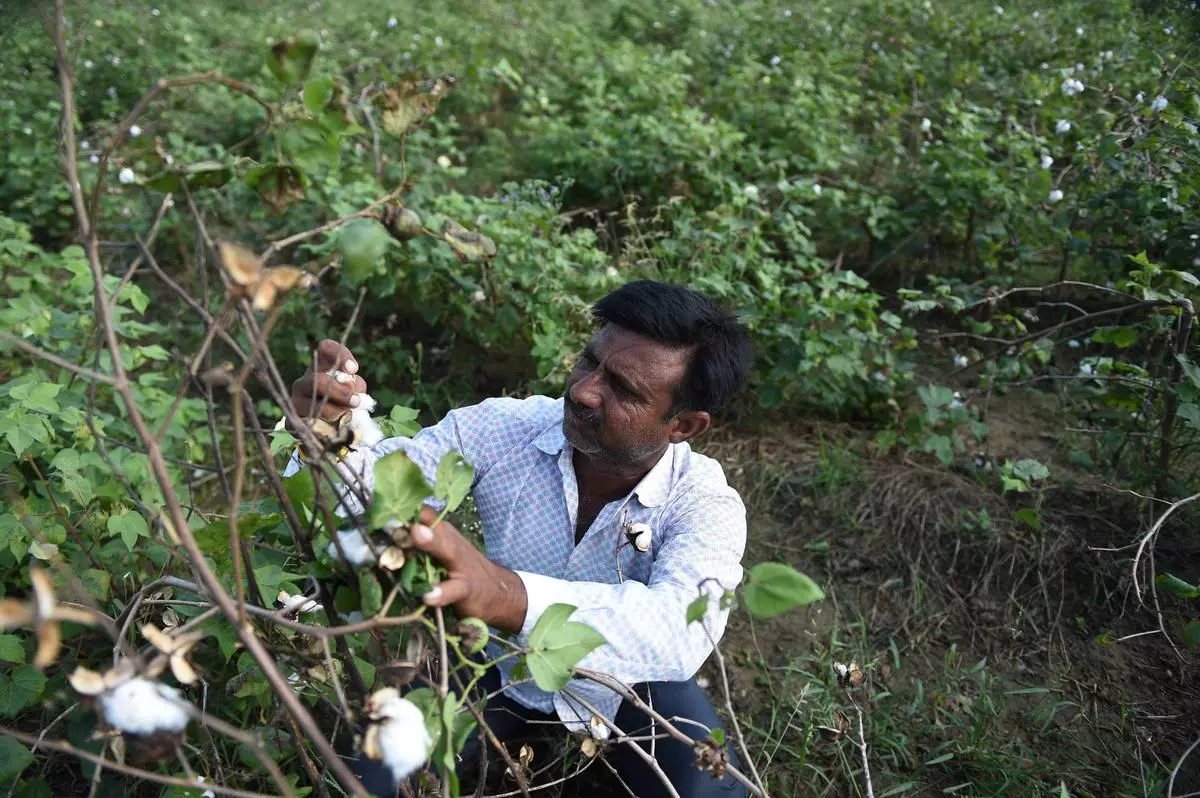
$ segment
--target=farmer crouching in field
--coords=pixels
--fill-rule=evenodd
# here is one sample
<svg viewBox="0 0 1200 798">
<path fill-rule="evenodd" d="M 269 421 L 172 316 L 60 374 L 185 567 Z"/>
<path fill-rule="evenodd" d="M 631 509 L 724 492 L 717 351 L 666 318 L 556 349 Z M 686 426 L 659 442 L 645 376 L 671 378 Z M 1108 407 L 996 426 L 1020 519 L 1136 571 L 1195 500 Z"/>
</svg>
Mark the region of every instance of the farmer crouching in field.
<svg viewBox="0 0 1200 798">
<path fill-rule="evenodd" d="M 498 398 L 455 410 L 413 438 L 387 439 L 371 448 L 371 461 L 402 448 L 432 484 L 440 458 L 450 450 L 458 451 L 475 469 L 473 495 L 483 523 L 486 557 L 449 523 L 413 527 L 413 542 L 444 565 L 450 576 L 422 598 L 430 606 L 453 606 L 461 615 L 477 617 L 523 644 L 549 604 L 566 603 L 578 607 L 572 618 L 596 629 L 608 642 L 582 660 L 579 666 L 609 674 L 635 689 L 662 717 L 691 719 L 708 728 L 725 726 L 693 678 L 713 647 L 700 623 L 686 623 L 686 608 L 698 595 L 698 586 L 734 588 L 741 580 L 746 528 L 744 505 L 716 462 L 692 451 L 688 441 L 709 429 L 712 414 L 724 406 L 746 378 L 751 351 L 745 327 L 700 293 L 675 285 L 644 281 L 618 288 L 593 306 L 599 327 L 572 369 L 564 397 Z M 554 719 L 575 731 L 586 727 L 593 713 L 577 698 L 582 698 L 628 735 L 649 736 L 651 719 L 610 690 L 591 681 L 573 680 L 563 692 L 546 693 L 527 681 L 488 701 L 485 718 L 500 740 L 512 742 L 533 726 Z M 333 369 L 356 374 L 358 365 L 348 350 L 327 339 L 319 347 L 318 366 L 293 384 L 292 401 L 302 415 L 317 410 L 332 420 L 357 405 L 367 385 L 360 377 L 342 384 L 326 374 Z M 745 789 L 726 775 L 720 780 L 694 766 L 695 754 L 686 744 L 659 738 L 652 749 L 657 763 L 683 798 L 745 795 Z M 640 798 L 669 794 L 644 760 L 623 743 L 605 753 L 625 783 Z M 363 759 L 360 769 L 369 790 L 389 797 L 397 788 L 386 771 Z M 644 524 L 651 528 L 648 545 L 621 547 L 627 524 Z M 721 636 L 728 615 L 712 600 L 706 622 L 715 639 Z M 459 773 L 470 773 L 479 743 L 472 741 L 460 762 Z M 699 739 L 706 733 L 693 723 L 678 722 L 679 729 Z M 513 659 L 498 666 L 507 685 Z"/>
</svg>

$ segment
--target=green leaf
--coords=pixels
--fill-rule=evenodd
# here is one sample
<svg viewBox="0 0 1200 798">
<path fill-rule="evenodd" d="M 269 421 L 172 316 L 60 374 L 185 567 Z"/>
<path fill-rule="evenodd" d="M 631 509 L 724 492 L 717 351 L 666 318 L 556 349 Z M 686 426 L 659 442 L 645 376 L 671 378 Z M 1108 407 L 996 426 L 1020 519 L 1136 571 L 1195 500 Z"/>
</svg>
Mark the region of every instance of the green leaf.
<svg viewBox="0 0 1200 798">
<path fill-rule="evenodd" d="M 22 410 L 15 413 L 7 420 L 8 424 L 5 435 L 10 445 L 18 456 L 24 453 L 36 442 L 46 443 L 49 439 L 49 433 L 42 417 L 29 414 Z"/>
<path fill-rule="evenodd" d="M 329 103 L 333 96 L 334 82 L 331 77 L 323 75 L 310 78 L 304 87 L 303 98 L 305 106 L 310 113 L 316 114 L 323 110 Z"/>
<path fill-rule="evenodd" d="M 1013 475 L 1029 482 L 1035 481 L 1047 478 L 1050 472 L 1047 467 L 1035 459 L 1029 458 L 1019 460 L 1015 463 L 1012 469 Z"/>
<path fill-rule="evenodd" d="M 577 607 L 557 602 L 547 607 L 530 634 L 529 641 L 530 652 L 526 659 L 529 670 L 538 687 L 547 692 L 555 692 L 561 690 L 568 684 L 575 665 L 591 651 L 607 642 L 598 632 L 585 624 L 567 620 Z"/>
<path fill-rule="evenodd" d="M 37 669 L 30 665 L 21 665 L 12 671 L 10 675 L 0 674 L 0 715 L 12 717 L 35 701 L 41 695 L 46 683 L 46 677 Z"/>
<path fill-rule="evenodd" d="M 450 451 L 440 459 L 436 475 L 436 498 L 446 502 L 447 511 L 453 511 L 458 507 L 470 491 L 474 475 L 474 468 L 455 451 Z"/>
<path fill-rule="evenodd" d="M 689 625 L 694 622 L 702 620 L 707 610 L 709 598 L 707 595 L 701 595 L 691 602 L 689 604 L 686 611 L 686 620 Z"/>
<path fill-rule="evenodd" d="M 19 401 L 23 407 L 32 410 L 37 410 L 52 414 L 60 413 L 60 407 L 54 400 L 63 386 L 53 383 L 26 383 L 13 388 L 10 392 L 10 397 Z"/>
<path fill-rule="evenodd" d="M 1119 141 L 1115 136 L 1107 136 L 1102 139 L 1098 148 L 1098 154 L 1101 159 L 1106 159 L 1119 152 L 1121 148 Z"/>
<path fill-rule="evenodd" d="M 1169 573 L 1162 573 L 1157 578 L 1156 583 L 1159 588 L 1174 593 L 1178 598 L 1186 600 L 1200 598 L 1200 587 L 1195 586 Z"/>
<path fill-rule="evenodd" d="M 1038 509 L 1031 507 L 1018 509 L 1014 514 L 1014 518 L 1017 522 L 1025 524 L 1035 530 L 1040 529 L 1041 518 Z"/>
<path fill-rule="evenodd" d="M 361 604 L 360 611 L 364 617 L 374 616 L 382 608 L 383 596 L 382 587 L 372 570 L 359 573 L 358 581 Z"/>
<path fill-rule="evenodd" d="M 1138 333 L 1137 328 L 1130 326 L 1120 326 L 1098 329 L 1092 336 L 1092 340 L 1099 343 L 1111 343 L 1121 349 L 1127 348 L 1136 342 Z"/>
<path fill-rule="evenodd" d="M 267 65 L 273 75 L 283 83 L 290 85 L 304 81 L 310 72 L 319 47 L 319 41 L 315 33 L 308 31 L 302 31 L 296 35 L 276 43 L 268 50 Z"/>
<path fill-rule="evenodd" d="M 767 618 L 775 616 L 785 611 L 823 599 L 825 594 L 814 581 L 784 563 L 767 562 L 758 564 L 751 569 L 748 583 L 743 591 L 743 599 L 747 610 L 756 617 Z"/>
<path fill-rule="evenodd" d="M 928 409 L 938 409 L 950 404 L 955 399 L 953 389 L 945 386 L 924 385 L 917 388 L 917 392 L 918 396 Z"/>
<path fill-rule="evenodd" d="M 25 651 L 18 636 L 9 634 L 0 634 L 0 660 L 5 662 L 21 664 L 25 662 Z"/>
<path fill-rule="evenodd" d="M 0 783 L 5 783 L 14 779 L 33 762 L 33 755 L 25 745 L 10 737 L 0 735 Z"/>
<path fill-rule="evenodd" d="M 1200 619 L 1192 619 L 1186 626 L 1184 634 L 1184 640 L 1186 645 L 1193 648 L 1200 647 Z"/>
<path fill-rule="evenodd" d="M 946 466 L 950 466 L 953 461 L 953 439 L 948 435 L 930 435 L 923 441 L 922 450 L 928 452 L 933 452 L 940 462 Z"/>
<path fill-rule="evenodd" d="M 111 515 L 107 522 L 107 528 L 111 535 L 119 535 L 128 549 L 132 551 L 136 545 L 139 537 L 148 535 L 148 530 L 145 520 L 139 513 L 127 510 L 123 510 L 118 514 Z"/>
<path fill-rule="evenodd" d="M 726 743 L 726 736 L 723 729 L 719 728 L 714 728 L 710 731 L 710 735 L 717 746 L 724 747 Z"/>
<path fill-rule="evenodd" d="M 1177 414 L 1182 419 L 1191 427 L 1195 430 L 1200 430 L 1200 405 L 1192 403 L 1183 403 L 1178 407 Z"/>
<path fill-rule="evenodd" d="M 352 658 L 355 666 L 363 680 L 364 684 L 369 688 L 374 684 L 376 673 L 376 667 L 371 663 L 356 656 Z"/>
<path fill-rule="evenodd" d="M 433 493 L 418 466 L 401 451 L 397 451 L 379 460 L 375 467 L 375 484 L 371 512 L 371 524 L 378 529 L 388 521 L 394 519 L 407 524 L 416 519 L 422 503 Z"/>
<path fill-rule="evenodd" d="M 1193 387 L 1200 388 L 1200 368 L 1195 365 L 1184 354 L 1177 354 L 1176 359 L 1188 379 L 1192 384 Z"/>
<path fill-rule="evenodd" d="M 141 184 L 147 188 L 167 193 L 180 193 L 185 185 L 190 190 L 209 188 L 218 188 L 229 182 L 233 174 L 232 169 L 227 165 L 218 161 L 201 161 L 166 171 L 145 180 Z"/>
<path fill-rule="evenodd" d="M 381 420 L 380 425 L 389 436 L 396 436 L 411 437 L 420 431 L 421 427 L 415 422 L 419 415 L 418 411 L 408 407 L 398 405 L 393 407 L 386 419 Z"/>
<path fill-rule="evenodd" d="M 307 468 L 303 468 L 292 476 L 284 480 L 284 487 L 292 506 L 306 523 L 311 521 L 315 498 L 315 487 L 311 470 Z"/>
<path fill-rule="evenodd" d="M 111 576 L 107 571 L 93 568 L 85 570 L 80 576 L 81 582 L 92 597 L 99 601 L 106 601 L 110 592 Z"/>
</svg>

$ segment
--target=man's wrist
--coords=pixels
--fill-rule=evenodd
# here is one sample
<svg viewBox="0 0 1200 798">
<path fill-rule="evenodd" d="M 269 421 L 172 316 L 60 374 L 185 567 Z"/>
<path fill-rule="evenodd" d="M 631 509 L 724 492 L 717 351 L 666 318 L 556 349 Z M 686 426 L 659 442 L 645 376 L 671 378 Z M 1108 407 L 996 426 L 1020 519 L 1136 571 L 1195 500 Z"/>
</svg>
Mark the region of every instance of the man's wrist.
<svg viewBox="0 0 1200 798">
<path fill-rule="evenodd" d="M 528 598 L 524 582 L 516 572 L 498 565 L 493 565 L 497 571 L 494 582 L 497 588 L 495 600 L 489 613 L 493 617 L 484 619 L 491 626 L 502 631 L 517 633 L 521 631 L 526 618 L 528 606 Z"/>
</svg>

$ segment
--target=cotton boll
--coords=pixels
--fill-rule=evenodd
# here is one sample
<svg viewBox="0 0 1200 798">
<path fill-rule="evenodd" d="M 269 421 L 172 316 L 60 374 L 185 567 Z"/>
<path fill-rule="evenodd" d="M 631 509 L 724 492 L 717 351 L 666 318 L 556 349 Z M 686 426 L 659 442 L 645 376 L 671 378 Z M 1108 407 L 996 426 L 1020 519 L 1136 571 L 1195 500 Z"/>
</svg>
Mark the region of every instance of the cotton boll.
<svg viewBox="0 0 1200 798">
<path fill-rule="evenodd" d="M 375 400 L 369 394 L 358 394 L 360 401 L 359 406 L 352 408 L 351 414 L 350 427 L 361 436 L 359 446 L 368 447 L 374 446 L 384 439 L 384 435 L 381 429 L 371 416 L 377 405 Z"/>
<path fill-rule="evenodd" d="M 650 551 L 652 539 L 652 529 L 648 524 L 642 523 L 635 523 L 630 525 L 626 533 L 628 539 L 637 551 L 644 553 Z"/>
<path fill-rule="evenodd" d="M 367 700 L 368 715 L 375 721 L 366 731 L 362 745 L 363 753 L 369 758 L 382 761 L 391 771 L 394 780 L 398 785 L 423 766 L 427 759 L 433 744 L 426 727 L 423 714 L 417 706 L 399 695 L 395 688 L 386 688 L 376 692 Z"/>
<path fill-rule="evenodd" d="M 920 125 L 920 130 L 923 132 L 928 132 L 931 130 L 932 124 L 931 120 L 927 118 L 922 118 Z"/>
<path fill-rule="evenodd" d="M 1087 363 L 1083 363 L 1079 369 L 1079 373 L 1084 376 L 1092 376 L 1094 373 L 1094 369 L 1092 365 Z"/>
<path fill-rule="evenodd" d="M 1040 163 L 1041 168 L 1045 169 L 1049 169 L 1053 166 L 1054 160 L 1051 156 L 1045 154 L 1041 156 Z"/>
<path fill-rule="evenodd" d="M 1075 349 L 1080 349 L 1081 345 L 1080 341 L 1073 339 L 1067 341 L 1068 348 Z"/>
<path fill-rule="evenodd" d="M 960 354 L 955 356 L 953 361 L 956 368 L 965 368 L 969 364 L 969 360 L 966 355 Z"/>
<path fill-rule="evenodd" d="M 336 533 L 338 539 L 337 543 L 331 541 L 327 549 L 329 556 L 335 559 L 339 559 L 338 543 L 339 543 L 348 563 L 354 568 L 375 564 L 377 558 L 363 530 L 353 528 L 345 530 L 341 530 Z"/>
<path fill-rule="evenodd" d="M 1062 200 L 1064 195 L 1062 191 L 1057 189 L 1053 189 L 1055 190 L 1050 191 L 1048 197 L 1048 201 L 1053 204 L 1058 202 Z"/>
<path fill-rule="evenodd" d="M 111 726 L 127 733 L 138 735 L 150 735 L 163 732 L 178 733 L 186 727 L 190 716 L 178 690 L 141 677 L 134 677 L 120 684 L 110 691 L 101 695 L 99 700 L 106 722 Z"/>
<path fill-rule="evenodd" d="M 136 176 L 133 170 L 127 167 L 121 169 L 118 175 L 118 179 L 121 184 L 131 184 L 136 182 Z"/>
<path fill-rule="evenodd" d="M 1151 109 L 1156 112 L 1161 112 L 1169 105 L 1169 101 L 1163 95 L 1159 95 L 1151 102 Z"/>
<path fill-rule="evenodd" d="M 611 732 L 610 728 L 600 716 L 593 715 L 590 720 L 589 725 L 589 732 L 592 738 L 602 742 L 609 739 Z"/>
<path fill-rule="evenodd" d="M 1070 122 L 1066 120 L 1059 120 L 1056 125 L 1056 132 L 1059 134 L 1064 134 L 1070 131 L 1072 126 Z"/>
</svg>

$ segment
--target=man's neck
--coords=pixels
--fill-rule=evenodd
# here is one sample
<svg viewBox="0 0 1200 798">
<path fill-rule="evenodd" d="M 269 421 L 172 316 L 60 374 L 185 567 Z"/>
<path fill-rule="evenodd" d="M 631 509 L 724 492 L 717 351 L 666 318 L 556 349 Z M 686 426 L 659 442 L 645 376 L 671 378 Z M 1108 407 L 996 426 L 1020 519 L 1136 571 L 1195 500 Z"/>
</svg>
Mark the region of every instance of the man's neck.
<svg viewBox="0 0 1200 798">
<path fill-rule="evenodd" d="M 610 502 L 627 495 L 645 476 L 661 458 L 666 449 L 666 447 L 636 465 L 626 466 L 599 462 L 575 449 L 572 454 L 574 469 L 581 496 L 585 495 L 593 501 Z"/>
</svg>

